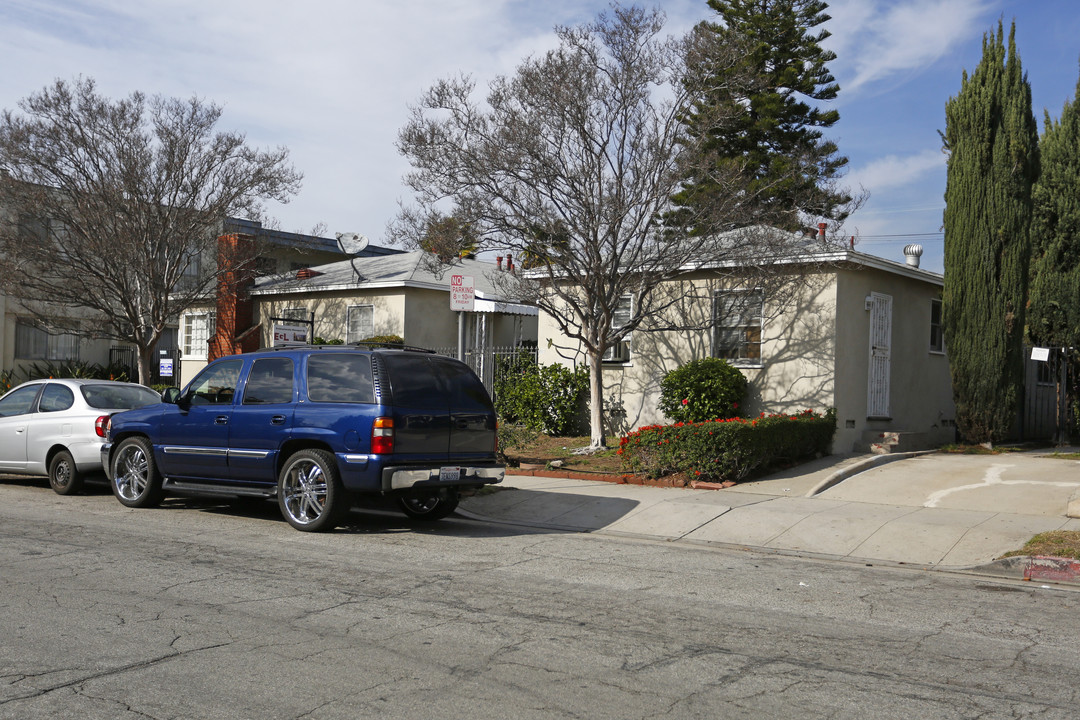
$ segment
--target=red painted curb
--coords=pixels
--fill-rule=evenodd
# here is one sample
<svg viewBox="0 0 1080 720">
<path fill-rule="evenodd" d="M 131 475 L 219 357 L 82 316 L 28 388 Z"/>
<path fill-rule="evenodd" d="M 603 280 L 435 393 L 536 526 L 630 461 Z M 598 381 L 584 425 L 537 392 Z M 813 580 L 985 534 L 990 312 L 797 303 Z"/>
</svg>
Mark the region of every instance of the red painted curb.
<svg viewBox="0 0 1080 720">
<path fill-rule="evenodd" d="M 1076 581 L 1080 576 L 1080 561 L 1064 558 L 1037 556 L 1031 556 L 1027 566 L 1024 570 L 1024 580 Z"/>
</svg>

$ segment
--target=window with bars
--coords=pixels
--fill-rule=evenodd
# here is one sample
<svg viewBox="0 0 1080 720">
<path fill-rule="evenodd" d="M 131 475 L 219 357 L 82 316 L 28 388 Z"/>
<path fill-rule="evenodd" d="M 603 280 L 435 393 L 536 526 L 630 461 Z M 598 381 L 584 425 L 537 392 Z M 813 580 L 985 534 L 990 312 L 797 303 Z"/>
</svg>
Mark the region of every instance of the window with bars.
<svg viewBox="0 0 1080 720">
<path fill-rule="evenodd" d="M 208 353 L 208 343 L 216 329 L 216 311 L 199 313 L 191 313 L 183 315 L 182 336 L 182 347 L 184 358 L 206 358 Z"/>
<path fill-rule="evenodd" d="M 758 290 L 746 291 L 719 291 L 714 295 L 713 312 L 713 356 L 729 360 L 736 364 L 758 364 L 761 360 L 761 348 L 763 305 L 763 292 Z"/>
<path fill-rule="evenodd" d="M 348 305 L 347 313 L 346 344 L 367 339 L 374 336 L 373 315 L 373 305 Z"/>
</svg>

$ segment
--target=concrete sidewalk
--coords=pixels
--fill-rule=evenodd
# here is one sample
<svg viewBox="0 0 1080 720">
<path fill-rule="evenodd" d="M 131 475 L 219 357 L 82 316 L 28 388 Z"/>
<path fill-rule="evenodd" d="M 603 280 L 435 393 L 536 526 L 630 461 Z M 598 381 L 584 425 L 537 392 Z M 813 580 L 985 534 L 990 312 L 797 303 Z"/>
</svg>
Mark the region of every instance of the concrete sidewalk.
<svg viewBox="0 0 1080 720">
<path fill-rule="evenodd" d="M 1025 561 L 996 561 L 1003 553 L 1018 549 L 1035 534 L 1051 530 L 1080 530 L 1080 520 L 1067 517 L 1069 502 L 1080 489 L 1080 462 L 1043 451 L 984 456 L 943 454 L 831 456 L 764 479 L 721 490 L 646 487 L 589 480 L 508 475 L 498 492 L 464 499 L 459 511 L 497 521 L 550 529 L 652 538 L 679 543 L 719 544 L 819 556 L 906 564 L 930 568 L 973 570 L 1015 577 L 1025 574 Z M 1069 580 L 1058 570 L 1052 579 Z"/>
</svg>

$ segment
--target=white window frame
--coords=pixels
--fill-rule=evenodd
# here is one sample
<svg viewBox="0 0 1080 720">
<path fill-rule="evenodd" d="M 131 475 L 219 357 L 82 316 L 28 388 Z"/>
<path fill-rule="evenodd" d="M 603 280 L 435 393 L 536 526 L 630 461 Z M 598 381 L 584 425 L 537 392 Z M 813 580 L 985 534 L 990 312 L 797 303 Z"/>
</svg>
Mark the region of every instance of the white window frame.
<svg viewBox="0 0 1080 720">
<path fill-rule="evenodd" d="M 629 332 L 618 342 L 608 347 L 602 358 L 602 363 L 617 364 L 626 364 L 630 362 L 632 357 L 632 332 Z M 629 323 L 633 316 L 634 297 L 632 293 L 626 293 L 620 296 L 612 315 L 610 328 L 617 329 Z"/>
<path fill-rule="evenodd" d="M 747 367 L 760 367 L 763 361 L 764 291 L 759 288 L 742 290 L 718 290 L 714 292 L 712 314 L 712 356 L 725 359 L 733 365 Z M 743 296 L 751 298 L 744 305 L 750 311 L 757 310 L 746 317 L 739 316 L 734 324 L 721 324 L 721 320 L 730 322 L 733 318 L 721 318 L 720 314 L 722 299 L 733 296 Z M 720 334 L 725 331 L 742 334 L 744 338 L 738 343 L 734 358 L 725 352 L 729 348 L 720 342 Z M 752 353 L 751 348 L 756 345 L 757 349 L 756 358 Z M 756 340 L 751 336 L 756 328 Z"/>
<path fill-rule="evenodd" d="M 209 311 L 185 313 L 182 317 L 179 342 L 183 359 L 206 359 L 208 355 L 208 347 L 209 341 L 214 335 L 216 331 L 216 310 L 207 310 Z"/>
<path fill-rule="evenodd" d="M 353 304 L 347 306 L 346 317 L 346 335 L 345 342 L 350 343 L 367 339 L 374 336 L 374 305 L 370 304 Z M 361 312 L 366 312 L 368 316 L 367 321 L 367 330 L 365 331 L 363 323 L 364 319 L 360 315 Z M 354 312 L 358 317 L 358 327 L 354 328 Z"/>
</svg>

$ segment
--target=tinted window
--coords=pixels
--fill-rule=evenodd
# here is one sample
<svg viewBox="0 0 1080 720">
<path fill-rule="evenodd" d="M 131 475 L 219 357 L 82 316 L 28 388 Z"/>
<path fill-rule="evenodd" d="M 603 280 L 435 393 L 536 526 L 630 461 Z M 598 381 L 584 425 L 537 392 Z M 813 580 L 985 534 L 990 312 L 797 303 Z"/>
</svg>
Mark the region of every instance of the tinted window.
<svg viewBox="0 0 1080 720">
<path fill-rule="evenodd" d="M 86 402 L 90 407 L 98 409 L 132 409 L 160 402 L 160 396 L 148 387 L 133 384 L 129 386 L 101 384 L 99 385 L 85 385 L 81 386 L 81 392 Z"/>
<path fill-rule="evenodd" d="M 246 383 L 243 400 L 243 404 L 288 403 L 293 401 L 293 362 L 291 358 L 276 357 L 256 360 L 253 364 Z"/>
<path fill-rule="evenodd" d="M 187 395 L 193 405 L 216 404 L 231 404 L 233 399 L 241 368 L 243 364 L 241 360 L 232 360 L 208 366 L 194 379 L 189 387 Z"/>
<path fill-rule="evenodd" d="M 70 388 L 66 386 L 52 383 L 46 385 L 42 393 L 39 403 L 39 412 L 52 412 L 66 410 L 72 407 L 74 403 L 74 395 Z"/>
<path fill-rule="evenodd" d="M 310 354 L 307 363 L 307 386 L 309 399 L 314 402 L 363 403 L 374 403 L 374 393 L 370 357 L 363 354 L 337 353 Z"/>
<path fill-rule="evenodd" d="M 443 375 L 450 392 L 450 407 L 455 410 L 468 411 L 489 411 L 493 410 L 490 398 L 479 378 L 464 364 L 443 358 L 433 358 L 433 362 L 438 372 Z"/>
<path fill-rule="evenodd" d="M 402 408 L 449 407 L 448 399 L 439 378 L 434 369 L 430 358 L 405 355 L 385 355 L 387 370 L 392 390 L 394 405 Z"/>
<path fill-rule="evenodd" d="M 23 414 L 29 411 L 40 388 L 40 385 L 34 385 L 22 388 L 13 391 L 0 400 L 0 416 L 9 416 Z"/>
</svg>

